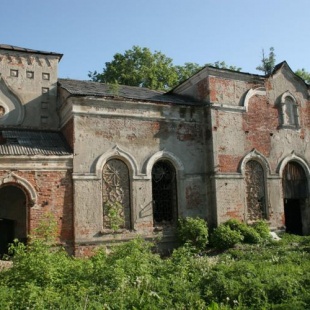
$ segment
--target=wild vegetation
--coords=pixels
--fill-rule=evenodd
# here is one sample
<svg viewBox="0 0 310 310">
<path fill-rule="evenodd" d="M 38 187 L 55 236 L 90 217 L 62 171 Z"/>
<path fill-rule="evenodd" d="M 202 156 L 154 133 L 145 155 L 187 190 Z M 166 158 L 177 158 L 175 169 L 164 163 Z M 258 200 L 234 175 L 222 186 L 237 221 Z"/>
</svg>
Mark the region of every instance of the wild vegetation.
<svg viewBox="0 0 310 310">
<path fill-rule="evenodd" d="M 117 52 L 111 61 L 105 62 L 105 66 L 101 73 L 96 71 L 87 73 L 91 80 L 96 82 L 107 83 L 110 85 L 126 85 L 144 87 L 156 90 L 162 90 L 166 91 L 176 86 L 190 77 L 207 65 L 222 69 L 227 69 L 235 71 L 242 71 L 241 67 L 231 65 L 227 65 L 224 61 L 218 61 L 201 65 L 193 62 L 187 62 L 182 65 L 174 65 L 172 58 L 168 57 L 164 54 L 158 51 L 152 52 L 149 48 L 134 46 L 122 54 Z M 260 71 L 267 75 L 271 74 L 276 64 L 276 56 L 273 47 L 270 47 L 268 56 L 266 56 L 264 50 L 262 52 L 262 57 L 260 65 L 255 68 Z M 302 78 L 306 83 L 310 83 L 310 73 L 303 68 L 298 70 L 294 73 Z"/>
<path fill-rule="evenodd" d="M 139 238 L 113 247 L 107 252 L 103 247 L 91 258 L 76 258 L 68 256 L 63 249 L 53 246 L 50 239 L 45 235 L 31 239 L 30 244 L 26 246 L 16 241 L 11 248 L 13 267 L 0 272 L 0 291 L 1 309 L 150 309 L 206 309 L 210 310 L 223 309 L 310 309 L 310 238 L 284 234 L 279 242 L 272 241 L 266 233 L 266 225 L 263 221 L 252 227 L 233 220 L 223 224 L 213 231 L 209 231 L 205 221 L 198 219 L 181 219 L 179 228 L 180 246 L 168 256 L 162 257 L 153 250 L 155 245 Z M 229 243 L 221 239 L 220 229 L 237 233 L 239 238 L 232 237 Z M 208 245 L 209 233 L 212 246 Z"/>
</svg>

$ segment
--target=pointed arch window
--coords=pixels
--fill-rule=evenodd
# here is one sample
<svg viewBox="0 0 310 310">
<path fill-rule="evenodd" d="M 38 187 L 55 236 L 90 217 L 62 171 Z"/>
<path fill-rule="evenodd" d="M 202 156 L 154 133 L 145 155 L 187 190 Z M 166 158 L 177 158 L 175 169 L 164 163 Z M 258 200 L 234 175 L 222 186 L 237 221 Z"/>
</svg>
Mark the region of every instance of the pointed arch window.
<svg viewBox="0 0 310 310">
<path fill-rule="evenodd" d="M 155 225 L 162 224 L 171 224 L 176 223 L 177 217 L 177 205 L 176 176 L 176 172 L 174 167 L 169 161 L 165 160 L 160 160 L 154 164 L 152 171 L 152 184 L 153 206 L 153 220 Z"/>
<path fill-rule="evenodd" d="M 251 222 L 263 219 L 267 219 L 266 195 L 265 182 L 265 175 L 264 170 L 261 164 L 256 160 L 249 160 L 245 166 L 245 172 L 246 192 L 247 214 L 247 220 Z"/>
<path fill-rule="evenodd" d="M 104 228 L 109 229 L 130 229 L 131 227 L 130 188 L 130 184 L 129 171 L 127 165 L 122 161 L 118 159 L 111 159 L 104 165 L 103 170 L 102 176 L 103 190 L 103 206 Z"/>
</svg>

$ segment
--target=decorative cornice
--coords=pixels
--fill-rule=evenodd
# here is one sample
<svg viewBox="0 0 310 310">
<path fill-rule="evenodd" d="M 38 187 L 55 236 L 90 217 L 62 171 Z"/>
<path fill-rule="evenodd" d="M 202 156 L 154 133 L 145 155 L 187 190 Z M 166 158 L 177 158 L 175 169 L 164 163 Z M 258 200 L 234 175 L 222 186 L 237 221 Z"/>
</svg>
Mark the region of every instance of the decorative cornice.
<svg viewBox="0 0 310 310">
<path fill-rule="evenodd" d="M 10 169 L 20 170 L 49 171 L 68 170 L 73 168 L 73 155 L 59 156 L 41 156 L 35 155 L 37 156 L 0 156 L 0 170 L 12 170 Z"/>
</svg>

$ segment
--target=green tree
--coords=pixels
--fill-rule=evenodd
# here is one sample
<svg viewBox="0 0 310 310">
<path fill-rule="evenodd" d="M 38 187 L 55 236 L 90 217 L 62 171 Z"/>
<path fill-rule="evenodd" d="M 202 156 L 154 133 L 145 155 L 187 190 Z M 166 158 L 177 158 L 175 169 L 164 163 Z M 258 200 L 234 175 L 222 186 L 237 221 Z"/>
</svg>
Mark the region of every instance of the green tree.
<svg viewBox="0 0 310 310">
<path fill-rule="evenodd" d="M 303 68 L 301 69 L 297 69 L 299 70 L 295 71 L 295 74 L 302 78 L 307 84 L 310 84 L 310 72 L 308 72 Z"/>
<path fill-rule="evenodd" d="M 190 62 L 186 62 L 183 66 L 177 65 L 179 66 L 175 66 L 175 68 L 178 78 L 178 83 L 180 83 L 184 81 L 196 73 L 204 67 L 200 65 L 199 64 Z"/>
<path fill-rule="evenodd" d="M 274 48 L 272 47 L 270 47 L 269 51 L 269 55 L 267 58 L 265 55 L 264 49 L 262 50 L 262 54 L 261 65 L 259 65 L 256 69 L 265 73 L 265 75 L 271 74 L 275 66 L 276 61 L 275 57 Z"/>
<path fill-rule="evenodd" d="M 173 67 L 172 59 L 157 51 L 153 53 L 146 47 L 133 46 L 132 49 L 126 50 L 124 54 L 116 53 L 111 62 L 106 62 L 102 73 L 98 73 L 97 71 L 89 72 L 88 76 L 94 81 L 115 84 L 145 87 L 158 90 L 167 90 L 174 86 L 178 83 L 178 75 L 174 66 Z"/>
<path fill-rule="evenodd" d="M 236 66 L 228 65 L 224 62 L 226 61 L 216 61 L 216 62 L 208 64 L 208 65 L 213 66 L 220 69 L 227 69 L 235 71 L 240 71 L 243 69 L 241 68 Z"/>
</svg>

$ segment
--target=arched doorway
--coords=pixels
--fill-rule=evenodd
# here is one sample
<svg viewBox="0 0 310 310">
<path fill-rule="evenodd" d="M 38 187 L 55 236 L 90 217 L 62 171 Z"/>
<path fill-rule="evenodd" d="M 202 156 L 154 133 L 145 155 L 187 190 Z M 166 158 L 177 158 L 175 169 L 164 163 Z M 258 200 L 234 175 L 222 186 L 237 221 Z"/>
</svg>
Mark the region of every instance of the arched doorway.
<svg viewBox="0 0 310 310">
<path fill-rule="evenodd" d="M 27 198 L 23 190 L 17 186 L 11 185 L 6 185 L 0 188 L 0 255 L 6 254 L 8 251 L 8 246 L 14 239 L 18 239 L 20 241 L 25 242 L 27 238 Z"/>
<path fill-rule="evenodd" d="M 177 200 L 176 177 L 176 172 L 174 167 L 169 161 L 165 160 L 160 160 L 155 163 L 152 169 L 152 185 L 153 207 L 153 217 L 154 225 L 176 224 L 177 216 Z"/>
<path fill-rule="evenodd" d="M 307 218 L 306 213 L 307 210 L 306 205 L 306 201 L 308 197 L 308 183 L 306 175 L 304 170 L 301 165 L 296 162 L 288 162 L 283 171 L 283 191 L 284 205 L 285 221 L 286 231 L 290 233 L 301 235 L 304 233 L 303 224 L 303 217 Z"/>
</svg>

